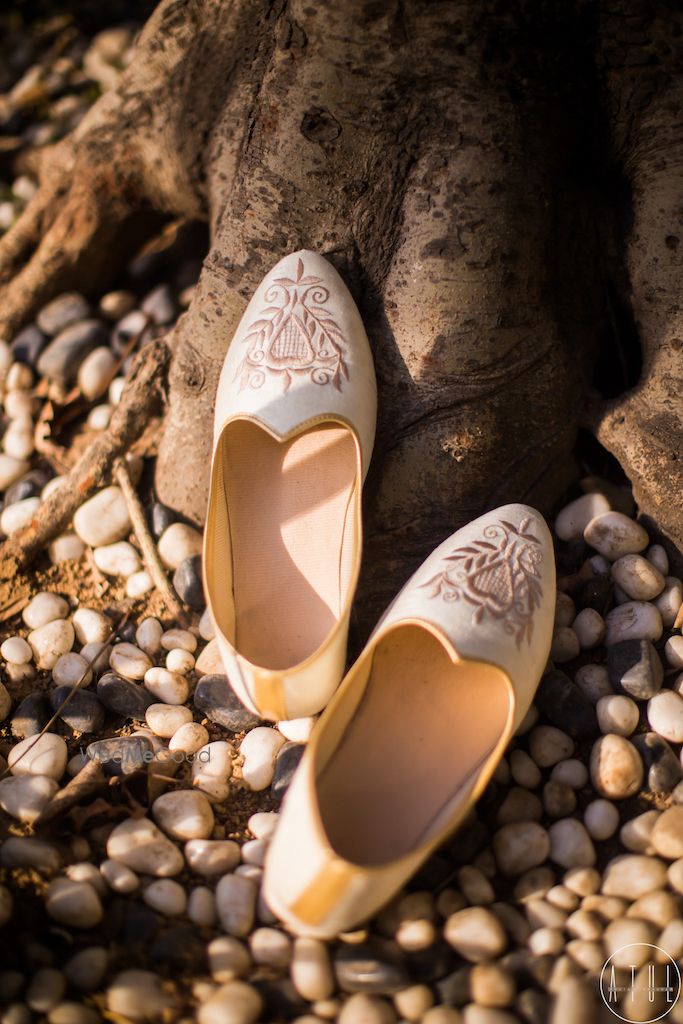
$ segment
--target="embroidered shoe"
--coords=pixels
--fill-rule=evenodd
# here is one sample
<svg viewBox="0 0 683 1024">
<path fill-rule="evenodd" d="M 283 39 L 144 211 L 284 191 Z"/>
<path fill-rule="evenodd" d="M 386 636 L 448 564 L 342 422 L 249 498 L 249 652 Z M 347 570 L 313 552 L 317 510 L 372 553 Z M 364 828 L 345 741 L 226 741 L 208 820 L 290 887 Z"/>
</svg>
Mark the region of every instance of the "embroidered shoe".
<svg viewBox="0 0 683 1024">
<path fill-rule="evenodd" d="M 286 256 L 267 274 L 252 298 L 229 347 L 217 391 L 209 503 L 204 538 L 204 586 L 221 656 L 231 685 L 243 703 L 264 719 L 279 720 L 312 715 L 324 708 L 343 676 L 350 609 L 362 558 L 361 489 L 371 455 L 376 421 L 376 381 L 368 340 L 355 303 L 336 270 L 322 257 L 307 250 Z"/>
<path fill-rule="evenodd" d="M 525 505 L 508 505 L 481 517 L 450 537 L 433 552 L 395 599 L 319 721 L 288 792 L 265 864 L 265 897 L 272 910 L 296 933 L 326 938 L 357 926 L 390 899 L 435 849 L 459 825 L 486 786 L 510 738 L 530 706 L 550 650 L 555 604 L 555 573 L 551 536 L 540 514 Z"/>
</svg>

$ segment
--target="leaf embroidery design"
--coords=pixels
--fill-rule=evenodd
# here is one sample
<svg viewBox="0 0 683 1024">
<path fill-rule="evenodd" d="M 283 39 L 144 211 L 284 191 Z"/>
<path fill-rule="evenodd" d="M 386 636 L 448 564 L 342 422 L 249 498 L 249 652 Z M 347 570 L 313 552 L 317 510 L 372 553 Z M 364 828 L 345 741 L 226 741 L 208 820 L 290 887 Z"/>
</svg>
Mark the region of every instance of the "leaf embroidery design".
<svg viewBox="0 0 683 1024">
<path fill-rule="evenodd" d="M 529 531 L 530 520 L 526 517 L 518 528 L 506 521 L 487 526 L 483 531 L 482 537 L 456 549 L 443 560 L 448 566 L 421 586 L 432 589 L 429 596 L 433 598 L 439 596 L 447 602 L 464 601 L 473 607 L 473 623 L 480 623 L 486 614 L 504 621 L 504 632 L 514 636 L 518 648 L 524 640 L 531 641 L 533 629 L 533 613 L 540 604 L 542 593 L 539 568 L 543 560 L 542 545 L 535 535 Z"/>
<path fill-rule="evenodd" d="M 341 390 L 343 380 L 348 379 L 348 371 L 343 355 L 346 342 L 340 329 L 326 306 L 330 296 L 320 277 L 306 274 L 303 259 L 298 259 L 296 279 L 285 277 L 276 279 L 265 292 L 264 300 L 267 305 L 261 310 L 258 318 L 250 324 L 243 342 L 248 346 L 246 355 L 238 367 L 236 377 L 240 377 L 240 389 L 261 387 L 269 376 L 279 376 L 285 393 L 296 378 L 306 377 L 318 385 L 332 384 L 336 389 Z"/>
</svg>

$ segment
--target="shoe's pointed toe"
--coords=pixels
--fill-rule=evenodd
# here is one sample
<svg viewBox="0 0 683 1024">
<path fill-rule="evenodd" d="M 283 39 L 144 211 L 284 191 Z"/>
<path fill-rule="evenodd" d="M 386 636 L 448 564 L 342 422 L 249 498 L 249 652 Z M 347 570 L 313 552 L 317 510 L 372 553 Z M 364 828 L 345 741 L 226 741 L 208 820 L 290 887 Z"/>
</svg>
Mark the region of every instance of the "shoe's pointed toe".
<svg viewBox="0 0 683 1024">
<path fill-rule="evenodd" d="M 295 932 L 325 937 L 356 927 L 384 904 L 465 817 L 489 781 L 516 726 L 526 714 L 547 661 L 551 642 L 555 601 L 555 573 L 551 536 L 541 515 L 526 505 L 507 505 L 478 519 L 443 542 L 417 571 L 390 606 L 318 724 L 286 798 L 266 862 L 264 895 L 275 913 Z"/>
</svg>

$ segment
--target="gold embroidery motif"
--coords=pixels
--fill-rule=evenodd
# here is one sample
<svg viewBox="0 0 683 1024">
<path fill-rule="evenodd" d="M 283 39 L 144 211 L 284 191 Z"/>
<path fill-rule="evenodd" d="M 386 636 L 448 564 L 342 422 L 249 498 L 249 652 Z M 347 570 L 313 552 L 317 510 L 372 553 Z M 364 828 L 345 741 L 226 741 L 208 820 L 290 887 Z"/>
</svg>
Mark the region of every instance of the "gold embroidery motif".
<svg viewBox="0 0 683 1024">
<path fill-rule="evenodd" d="M 461 599 L 474 607 L 473 622 L 480 623 L 485 612 L 497 619 L 503 619 L 505 632 L 514 634 L 518 648 L 525 637 L 530 642 L 533 630 L 533 612 L 540 604 L 542 592 L 538 567 L 543 559 L 541 543 L 528 529 L 531 520 L 525 518 L 518 528 L 505 521 L 487 526 L 483 531 L 482 537 L 454 550 L 444 561 L 452 564 L 421 586 L 432 588 L 430 597 L 441 596 L 444 601 L 453 602 Z"/>
<path fill-rule="evenodd" d="M 343 379 L 348 379 L 348 372 L 343 356 L 345 341 L 342 332 L 325 305 L 329 299 L 329 291 L 324 285 L 320 277 L 305 274 L 304 261 L 298 259 L 296 278 L 278 278 L 266 290 L 264 300 L 268 305 L 261 310 L 259 318 L 250 324 L 244 341 L 249 347 L 235 375 L 240 377 L 240 389 L 261 387 L 268 376 L 280 376 L 285 392 L 297 376 L 306 376 L 314 383 L 321 385 L 330 383 L 340 391 Z"/>
</svg>

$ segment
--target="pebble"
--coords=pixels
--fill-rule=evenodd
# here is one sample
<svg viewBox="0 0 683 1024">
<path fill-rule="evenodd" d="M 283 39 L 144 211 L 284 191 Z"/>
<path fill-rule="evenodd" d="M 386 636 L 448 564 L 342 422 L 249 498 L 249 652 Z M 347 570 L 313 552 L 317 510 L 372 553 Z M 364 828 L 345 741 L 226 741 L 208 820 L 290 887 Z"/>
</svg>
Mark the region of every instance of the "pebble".
<svg viewBox="0 0 683 1024">
<path fill-rule="evenodd" d="M 23 610 L 22 615 L 23 621 L 30 629 L 35 630 L 55 621 L 65 619 L 69 613 L 69 603 L 59 595 L 43 591 L 35 595 Z"/>
<path fill-rule="evenodd" d="M 191 608 L 196 611 L 201 612 L 204 608 L 206 603 L 203 589 L 201 556 L 197 554 L 184 559 L 176 569 L 173 576 L 173 585 L 180 599 Z"/>
<path fill-rule="evenodd" d="M 54 920 L 69 927 L 84 929 L 95 928 L 103 918 L 103 909 L 98 894 L 90 883 L 83 881 L 75 881 L 66 877 L 61 877 L 51 881 L 46 892 L 45 904 L 48 915 Z"/>
<path fill-rule="evenodd" d="M 307 743 L 311 736 L 312 732 L 318 717 L 307 717 L 280 722 L 276 725 L 278 729 L 286 739 L 296 743 Z"/>
<path fill-rule="evenodd" d="M 11 636 L 3 642 L 0 648 L 0 653 L 5 661 L 16 664 L 24 664 L 30 662 L 32 658 L 32 650 L 29 644 L 23 638 L 16 636 Z"/>
<path fill-rule="evenodd" d="M 683 583 L 678 578 L 666 576 L 665 581 L 665 586 L 662 592 L 654 601 L 655 606 L 660 613 L 664 627 L 668 629 L 673 627 L 678 611 L 683 603 Z"/>
<path fill-rule="evenodd" d="M 175 706 L 157 703 L 149 706 L 145 715 L 147 724 L 154 734 L 160 737 L 170 739 L 183 725 L 192 722 L 192 712 L 184 706 Z"/>
<path fill-rule="evenodd" d="M 535 698 L 536 707 L 557 727 L 561 725 L 564 732 L 575 738 L 584 738 L 592 736 L 598 731 L 595 712 L 592 704 L 568 676 L 563 671 L 553 670 L 544 674 Z"/>
<path fill-rule="evenodd" d="M 240 849 L 238 844 L 231 840 L 214 840 L 206 838 L 195 838 L 190 840 L 185 844 L 184 853 L 189 868 L 193 871 L 204 876 L 223 875 L 233 870 L 240 863 Z"/>
<path fill-rule="evenodd" d="M 159 877 L 171 877 L 181 872 L 184 865 L 183 856 L 176 846 L 148 819 L 129 819 L 114 828 L 107 842 L 107 857 L 125 865 L 134 871 Z"/>
<path fill-rule="evenodd" d="M 650 727 L 657 734 L 670 742 L 677 743 L 683 743 L 683 698 L 677 693 L 671 690 L 662 690 L 650 699 L 647 706 L 647 716 Z"/>
<path fill-rule="evenodd" d="M 246 735 L 240 746 L 240 752 L 244 758 L 244 764 L 242 770 L 243 779 L 252 791 L 262 791 L 270 785 L 273 779 L 276 757 L 279 750 L 286 740 L 277 730 L 265 727 L 257 727 Z"/>
<path fill-rule="evenodd" d="M 227 874 L 220 879 L 216 888 L 216 906 L 221 928 L 230 935 L 241 938 L 249 934 L 253 925 L 255 913 L 257 890 L 256 886 L 252 880 L 241 875 L 233 874 Z"/>
<path fill-rule="evenodd" d="M 667 878 L 667 869 L 665 864 L 658 858 L 635 854 L 626 854 L 612 860 L 607 866 L 603 875 L 602 893 L 607 896 L 614 896 L 634 900 L 652 891 L 665 887 Z"/>
<path fill-rule="evenodd" d="M 41 693 L 29 693 L 21 702 L 15 711 L 12 717 L 11 729 L 14 736 L 23 739 L 36 735 L 42 731 L 51 717 L 49 703 Z"/>
<path fill-rule="evenodd" d="M 189 696 L 189 686 L 185 676 L 160 667 L 150 667 L 144 674 L 144 684 L 148 691 L 161 702 L 173 705 L 180 705 L 185 703 Z"/>
<path fill-rule="evenodd" d="M 0 453 L 0 491 L 4 491 L 26 474 L 30 467 L 28 462 L 24 459 L 14 457 L 4 453 Z"/>
<path fill-rule="evenodd" d="M 580 690 L 592 704 L 597 704 L 600 698 L 610 694 L 612 690 L 607 670 L 603 665 L 587 664 L 577 668 L 575 675 L 575 681 Z"/>
<path fill-rule="evenodd" d="M 161 639 L 161 645 L 163 649 L 170 652 L 177 648 L 192 653 L 197 649 L 197 639 L 195 635 L 188 630 L 180 629 L 170 629 L 163 633 Z"/>
<path fill-rule="evenodd" d="M 116 369 L 117 363 L 116 357 L 109 347 L 99 346 L 91 351 L 85 358 L 78 369 L 77 382 L 80 389 L 87 400 L 93 401 L 105 393 Z"/>
<path fill-rule="evenodd" d="M 553 661 L 559 664 L 570 661 L 577 657 L 580 652 L 580 645 L 578 636 L 570 626 L 559 626 L 554 629 L 550 655 Z"/>
<path fill-rule="evenodd" d="M 36 326 L 46 335 L 53 336 L 77 321 L 86 319 L 90 314 L 90 308 L 88 302 L 79 292 L 69 292 L 61 294 L 43 306 L 36 316 Z"/>
<path fill-rule="evenodd" d="M 34 451 L 34 428 L 32 418 L 28 415 L 23 415 L 10 420 L 3 437 L 3 446 L 6 454 L 16 459 L 22 460 L 30 457 Z"/>
<path fill-rule="evenodd" d="M 107 429 L 111 420 L 113 409 L 111 405 L 107 403 L 102 403 L 92 408 L 87 418 L 87 426 L 94 431 L 103 431 Z"/>
<path fill-rule="evenodd" d="M 186 524 L 176 522 L 167 527 L 158 542 L 158 550 L 163 563 L 168 568 L 176 570 L 185 559 L 202 554 L 202 534 L 194 528 Z"/>
<path fill-rule="evenodd" d="M 187 905 L 187 897 L 183 886 L 171 879 L 163 878 L 150 883 L 144 890 L 142 895 L 145 903 L 153 909 L 169 917 L 180 916 L 185 913 Z"/>
<path fill-rule="evenodd" d="M 0 529 L 7 537 L 16 531 L 29 525 L 39 508 L 41 503 L 39 497 L 31 497 L 16 502 L 5 507 L 0 516 Z"/>
<path fill-rule="evenodd" d="M 91 1007 L 83 1004 L 69 1001 L 65 1001 L 60 1003 L 51 1010 L 47 1017 L 48 1024 L 100 1024 L 101 1018 L 98 1012 Z"/>
<path fill-rule="evenodd" d="M 106 325 L 96 319 L 87 319 L 66 327 L 42 350 L 37 362 L 37 368 L 40 375 L 66 386 L 73 382 L 84 359 L 92 350 L 100 346 L 106 346 L 108 341 L 108 331 Z"/>
<path fill-rule="evenodd" d="M 606 626 L 602 615 L 593 608 L 584 608 L 577 616 L 572 625 L 572 629 L 577 637 L 582 650 L 589 650 L 595 648 L 603 642 L 606 632 Z"/>
<path fill-rule="evenodd" d="M 590 836 L 595 840 L 603 841 L 611 837 L 619 827 L 620 821 L 619 812 L 616 806 L 607 800 L 597 799 L 588 804 L 584 812 L 584 824 Z"/>
<path fill-rule="evenodd" d="M 11 709 L 11 705 L 12 703 L 10 695 L 3 683 L 0 683 L 0 722 L 4 721 L 7 717 Z"/>
<path fill-rule="evenodd" d="M 603 935 L 603 941 L 606 955 L 612 958 L 611 962 L 615 967 L 629 969 L 633 966 L 640 967 L 649 959 L 648 945 L 655 942 L 657 937 L 657 931 L 649 921 L 622 919 L 610 922 Z"/>
<path fill-rule="evenodd" d="M 550 843 L 550 858 L 561 866 L 567 868 L 592 866 L 596 859 L 596 853 L 590 836 L 581 822 L 573 818 L 568 817 L 551 824 L 548 830 L 548 836 Z"/>
<path fill-rule="evenodd" d="M 108 391 L 108 403 L 113 407 L 117 406 L 119 403 L 126 385 L 125 377 L 118 376 L 110 383 Z"/>
<path fill-rule="evenodd" d="M 131 680 L 139 680 L 146 678 L 146 674 L 152 669 L 152 663 L 148 655 L 147 655 L 132 643 L 123 642 L 115 645 L 111 651 L 109 662 L 112 669 L 126 679 Z"/>
<path fill-rule="evenodd" d="M 154 703 L 154 696 L 142 686 L 136 683 L 121 678 L 114 673 L 110 672 L 102 676 L 97 685 L 97 695 L 101 702 L 110 710 L 123 717 L 141 721 L 145 720 L 147 708 Z"/>
<path fill-rule="evenodd" d="M 263 1006 L 263 1000 L 260 994 L 251 986 L 239 980 L 233 980 L 222 985 L 198 1008 L 197 1017 L 198 1024 L 253 1024 L 260 1016 Z"/>
<path fill-rule="evenodd" d="M 291 967 L 291 977 L 296 990 L 302 998 L 312 1002 L 330 998 L 335 990 L 335 982 L 327 946 L 322 942 L 314 938 L 298 937 L 294 943 Z"/>
<path fill-rule="evenodd" d="M 667 641 L 664 650 L 665 656 L 668 663 L 671 667 L 679 669 L 683 667 L 683 636 L 679 635 L 673 635 Z"/>
<path fill-rule="evenodd" d="M 206 646 L 197 659 L 196 664 L 196 670 L 199 675 L 224 675 L 225 672 L 217 641 L 214 637 Z"/>
<path fill-rule="evenodd" d="M 626 640 L 640 640 L 645 639 L 655 641 L 659 640 L 663 631 L 661 615 L 655 606 L 647 602 L 629 601 L 622 604 L 608 612 L 605 620 L 607 628 L 605 642 L 607 646 Z"/>
<path fill-rule="evenodd" d="M 683 857 L 683 807 L 675 806 L 664 811 L 655 822 L 651 835 L 652 844 L 659 855 L 670 860 L 676 860 Z"/>
<path fill-rule="evenodd" d="M 550 840 L 547 831 L 540 825 L 532 820 L 524 822 L 514 822 L 504 826 L 497 831 L 493 839 L 493 849 L 498 867 L 503 874 L 510 876 L 520 875 L 532 868 L 543 863 L 550 851 Z"/>
<path fill-rule="evenodd" d="M 112 631 L 112 627 L 108 618 L 101 612 L 85 607 L 80 607 L 73 613 L 72 620 L 77 640 L 82 644 L 103 642 L 108 639 Z"/>
<path fill-rule="evenodd" d="M 11 836 L 4 840 L 0 849 L 0 864 L 8 868 L 20 867 L 33 868 L 47 874 L 54 874 L 59 870 L 62 864 L 62 858 L 59 851 L 52 842 L 26 836 Z"/>
<path fill-rule="evenodd" d="M 156 799 L 151 810 L 156 822 L 167 834 L 179 840 L 206 839 L 211 835 L 214 825 L 214 817 L 211 805 L 203 794 L 195 790 L 180 790 L 166 793 Z"/>
<path fill-rule="evenodd" d="M 507 947 L 507 938 L 503 927 L 491 911 L 482 907 L 470 907 L 457 912 L 448 918 L 444 926 L 444 937 L 460 956 L 472 963 L 478 963 L 501 955 Z"/>
<path fill-rule="evenodd" d="M 181 751 L 187 754 L 194 754 L 209 742 L 209 734 L 205 727 L 200 724 L 193 722 L 187 722 L 174 732 L 169 742 L 169 749 L 173 751 Z"/>
<path fill-rule="evenodd" d="M 30 366 L 34 366 L 40 354 L 43 350 L 48 340 L 47 336 L 34 324 L 30 324 L 17 334 L 12 343 L 12 355 L 14 359 Z"/>
<path fill-rule="evenodd" d="M 84 992 L 93 991 L 99 987 L 104 977 L 108 964 L 108 954 L 106 948 L 95 946 L 91 946 L 77 952 L 64 964 L 64 972 L 70 984 L 77 989 Z"/>
<path fill-rule="evenodd" d="M 620 689 L 636 700 L 647 700 L 654 696 L 661 688 L 663 680 L 663 667 L 658 653 L 650 641 L 646 639 L 634 639 L 623 641 L 610 646 L 607 652 L 607 669 L 611 683 L 616 689 Z"/>
<path fill-rule="evenodd" d="M 637 793 L 642 786 L 644 773 L 643 762 L 636 748 L 624 737 L 612 734 L 607 734 L 598 739 L 593 746 L 590 757 L 590 774 L 594 787 L 600 795 L 609 799 L 624 799 Z"/>
<path fill-rule="evenodd" d="M 261 927 L 254 930 L 249 937 L 249 946 L 252 958 L 255 964 L 262 966 L 267 966 L 277 969 L 284 969 L 288 967 L 292 958 L 292 941 L 285 933 L 275 928 L 267 927 Z"/>
<path fill-rule="evenodd" d="M 168 284 L 162 284 L 155 287 L 140 303 L 140 310 L 156 324 L 162 326 L 172 323 L 177 315 L 177 309 L 173 294 Z"/>
<path fill-rule="evenodd" d="M 83 542 L 93 547 L 99 547 L 109 545 L 124 539 L 132 530 L 126 501 L 119 487 L 112 485 L 100 491 L 78 508 L 73 519 L 74 529 Z"/>
<path fill-rule="evenodd" d="M 588 493 L 571 502 L 562 509 L 558 515 L 554 525 L 555 534 L 560 540 L 569 541 L 583 537 L 585 529 L 594 518 L 611 510 L 611 506 L 608 499 L 601 493 Z"/>
<path fill-rule="evenodd" d="M 197 685 L 193 697 L 195 707 L 214 723 L 232 732 L 248 731 L 258 725 L 259 719 L 241 703 L 230 686 L 226 675 L 204 675 Z"/>
<path fill-rule="evenodd" d="M 659 816 L 660 812 L 656 810 L 650 810 L 638 815 L 625 823 L 620 830 L 619 836 L 622 844 L 627 850 L 637 853 L 650 854 L 655 853 L 651 838 L 654 826 Z"/>
<path fill-rule="evenodd" d="M 53 778 L 37 775 L 27 775 L 4 778 L 0 780 L 0 808 L 7 814 L 27 824 L 32 824 L 39 816 L 52 799 L 59 788 L 58 784 Z"/>
<path fill-rule="evenodd" d="M 665 587 L 665 579 L 663 574 L 643 556 L 638 554 L 627 554 L 613 563 L 611 572 L 614 581 L 628 597 L 635 601 L 648 601 L 658 596 Z"/>
<path fill-rule="evenodd" d="M 635 730 L 639 721 L 639 709 L 635 702 L 629 697 L 622 695 L 609 695 L 600 699 L 596 707 L 598 722 L 602 734 L 611 733 L 623 736 L 630 736 Z"/>
<path fill-rule="evenodd" d="M 128 577 L 140 570 L 141 566 L 140 558 L 135 548 L 127 541 L 120 541 L 104 546 L 96 547 L 93 552 L 93 558 L 98 569 L 106 575 Z"/>
<path fill-rule="evenodd" d="M 543 806 L 548 816 L 552 818 L 565 818 L 575 810 L 576 804 L 576 796 L 573 790 L 568 786 L 556 781 L 549 780 L 543 788 Z"/>
<path fill-rule="evenodd" d="M 124 290 L 116 290 L 105 294 L 100 300 L 99 305 L 99 313 L 108 320 L 115 321 L 119 320 L 132 310 L 135 306 L 135 298 L 132 293 Z"/>
<path fill-rule="evenodd" d="M 163 629 L 159 621 L 155 618 L 150 617 L 142 620 L 137 628 L 135 635 L 135 639 L 137 646 L 147 654 L 151 658 L 158 654 L 161 649 L 161 638 L 163 634 Z"/>
<path fill-rule="evenodd" d="M 150 765 L 153 757 L 153 748 L 149 738 L 140 735 L 124 736 L 115 736 L 95 741 L 89 744 L 86 750 L 88 758 L 92 761 L 98 761 L 108 775 L 122 776 L 133 774 Z"/>
<path fill-rule="evenodd" d="M 204 886 L 198 886 L 190 891 L 188 899 L 187 916 L 194 923 L 200 927 L 212 927 L 216 924 L 217 918 L 215 896 L 212 890 Z"/>
<path fill-rule="evenodd" d="M 556 591 L 556 601 L 554 619 L 554 623 L 556 627 L 566 626 L 570 626 L 576 616 L 576 608 L 574 602 L 569 594 L 561 591 Z"/>
<path fill-rule="evenodd" d="M 159 1019 L 170 1015 L 174 1007 L 174 999 L 162 986 L 162 979 L 152 972 L 134 969 L 124 971 L 116 975 L 106 993 L 107 1008 L 112 1013 L 135 1022 Z M 230 1024 L 226 1018 L 224 1024 Z"/>
<path fill-rule="evenodd" d="M 195 665 L 195 660 L 192 654 L 180 648 L 176 648 L 168 652 L 165 662 L 165 667 L 172 672 L 177 672 L 181 674 L 186 674 L 194 669 Z"/>
<path fill-rule="evenodd" d="M 104 726 L 105 718 L 104 708 L 94 693 L 79 688 L 75 693 L 71 686 L 60 686 L 55 689 L 50 696 L 53 711 L 57 713 L 60 708 L 59 716 L 62 721 L 77 733 L 83 734 L 99 732 Z M 61 707 L 68 697 L 68 701 L 62 709 Z"/>
<path fill-rule="evenodd" d="M 565 732 L 553 726 L 539 725 L 532 730 L 529 737 L 529 749 L 531 756 L 536 764 L 543 768 L 551 767 L 560 761 L 570 757 L 574 751 L 574 742 Z"/>
<path fill-rule="evenodd" d="M 52 733 L 45 733 L 37 737 L 31 736 L 21 741 L 12 748 L 8 755 L 8 764 L 13 776 L 30 775 L 45 776 L 58 782 L 62 777 L 66 768 L 67 754 L 67 747 L 63 738 Z"/>
<path fill-rule="evenodd" d="M 152 504 L 150 515 L 150 525 L 153 536 L 158 540 L 169 526 L 173 523 L 177 521 L 177 513 L 172 509 L 162 503 L 157 501 Z"/>
<path fill-rule="evenodd" d="M 37 1013 L 47 1014 L 58 1004 L 63 997 L 66 989 L 66 981 L 61 971 L 48 967 L 44 967 L 36 971 L 26 991 L 26 1002 L 30 1009 Z"/>
<path fill-rule="evenodd" d="M 271 795 L 279 801 L 284 795 L 302 758 L 305 751 L 305 745 L 287 742 L 280 748 L 277 755 L 271 790 Z"/>
<path fill-rule="evenodd" d="M 683 777 L 683 768 L 679 759 L 665 739 L 653 732 L 648 732 L 634 737 L 632 741 L 642 757 L 647 774 L 646 781 L 647 788 L 656 793 L 670 793 Z"/>
<path fill-rule="evenodd" d="M 38 669 L 47 670 L 52 670 L 61 656 L 69 652 L 74 644 L 74 632 L 72 624 L 67 620 L 55 620 L 34 629 L 29 633 L 28 641 L 33 651 L 35 662 Z"/>
<path fill-rule="evenodd" d="M 74 533 L 69 531 L 56 537 L 48 546 L 48 555 L 50 560 L 53 565 L 68 561 L 75 561 L 81 558 L 85 550 L 85 546 L 79 537 Z"/>
<path fill-rule="evenodd" d="M 129 894 L 136 891 L 140 885 L 139 877 L 129 868 L 125 865 L 109 859 L 105 859 L 100 866 L 100 871 L 104 879 L 112 891 L 122 894 Z"/>
<path fill-rule="evenodd" d="M 337 1017 L 338 1024 L 394 1024 L 396 1017 L 392 1008 L 384 999 L 363 993 L 356 993 L 346 1000 Z"/>
<path fill-rule="evenodd" d="M 52 668 L 52 679 L 56 686 L 67 686 L 72 687 L 76 686 L 87 687 L 92 680 L 92 672 L 85 658 L 80 654 L 73 652 L 69 652 L 59 657 Z"/>
<path fill-rule="evenodd" d="M 540 784 L 542 776 L 538 767 L 529 755 L 524 751 L 520 749 L 516 749 L 511 752 L 509 759 L 510 770 L 512 779 L 521 786 L 528 789 L 534 789 Z"/>
<path fill-rule="evenodd" d="M 596 551 L 612 562 L 627 554 L 636 554 L 647 548 L 649 544 L 649 539 L 647 533 L 642 526 L 622 513 L 615 511 L 606 511 L 596 516 L 585 526 L 583 535 L 586 542 Z"/>
<path fill-rule="evenodd" d="M 588 771 L 584 764 L 577 759 L 568 759 L 557 763 L 552 769 L 551 774 L 551 780 L 563 783 L 576 790 L 582 789 L 587 783 L 589 778 Z"/>
<path fill-rule="evenodd" d="M 233 936 L 223 935 L 215 938 L 208 943 L 207 950 L 207 956 L 210 972 L 214 981 L 221 983 L 245 976 L 251 968 L 251 957 L 245 945 Z"/>
</svg>

